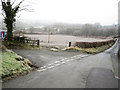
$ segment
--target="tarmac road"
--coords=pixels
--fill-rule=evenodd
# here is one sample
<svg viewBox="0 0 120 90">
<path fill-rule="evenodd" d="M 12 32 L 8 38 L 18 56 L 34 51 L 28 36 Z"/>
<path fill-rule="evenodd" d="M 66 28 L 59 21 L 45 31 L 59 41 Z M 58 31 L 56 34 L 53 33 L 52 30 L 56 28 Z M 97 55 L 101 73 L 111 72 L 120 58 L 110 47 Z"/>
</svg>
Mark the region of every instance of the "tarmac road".
<svg viewBox="0 0 120 90">
<path fill-rule="evenodd" d="M 14 51 L 22 56 L 29 58 L 31 59 L 29 60 L 36 62 L 39 67 L 37 70 L 32 72 L 27 75 L 16 78 L 18 79 L 11 80 L 5 83 L 3 83 L 3 88 L 85 88 L 86 84 L 86 81 L 90 72 L 93 68 L 103 68 L 108 69 L 114 71 L 111 58 L 111 54 L 107 51 L 107 52 L 100 53 L 95 55 L 84 55 L 80 53 L 74 52 L 52 52 L 46 51 L 26 50 L 14 50 Z M 45 58 L 41 58 L 42 55 Z M 53 67 L 49 66 L 52 65 Z M 51 64 L 48 63 L 53 63 Z M 57 61 L 59 62 L 56 62 Z"/>
<path fill-rule="evenodd" d="M 33 62 L 36 66 L 41 67 L 54 62 L 56 61 L 60 61 L 62 59 L 67 58 L 81 54 L 79 55 L 85 55 L 87 54 L 83 54 L 78 52 L 72 52 L 74 51 L 69 52 L 65 52 L 63 51 L 59 52 L 55 52 L 48 50 L 22 50 L 12 49 L 13 51 L 17 53 L 17 54 L 29 59 L 29 61 L 30 59 L 32 63 Z"/>
</svg>

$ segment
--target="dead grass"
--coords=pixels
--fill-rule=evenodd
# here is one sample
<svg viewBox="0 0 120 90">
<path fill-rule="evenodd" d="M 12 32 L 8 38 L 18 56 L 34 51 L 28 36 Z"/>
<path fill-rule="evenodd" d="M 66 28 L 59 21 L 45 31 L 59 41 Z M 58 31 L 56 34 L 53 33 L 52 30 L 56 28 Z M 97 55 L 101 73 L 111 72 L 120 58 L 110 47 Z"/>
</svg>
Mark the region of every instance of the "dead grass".
<svg viewBox="0 0 120 90">
<path fill-rule="evenodd" d="M 102 52 L 109 48 L 114 44 L 112 42 L 111 44 L 102 46 L 101 47 L 91 48 L 84 48 L 74 47 L 72 46 L 68 48 L 63 49 L 63 51 L 77 51 L 83 53 L 85 53 L 94 54 Z"/>
</svg>

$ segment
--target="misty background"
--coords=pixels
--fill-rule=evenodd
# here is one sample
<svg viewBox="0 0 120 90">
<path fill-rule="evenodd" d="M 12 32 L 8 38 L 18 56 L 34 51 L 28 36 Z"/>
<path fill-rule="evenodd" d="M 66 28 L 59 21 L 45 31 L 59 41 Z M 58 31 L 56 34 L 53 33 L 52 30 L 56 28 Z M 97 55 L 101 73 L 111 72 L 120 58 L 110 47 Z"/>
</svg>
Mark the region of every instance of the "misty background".
<svg viewBox="0 0 120 90">
<path fill-rule="evenodd" d="M 21 8 L 27 8 L 27 10 L 19 12 L 16 18 L 17 20 L 15 24 L 14 31 L 14 33 L 19 33 L 17 32 L 21 31 L 25 33 L 31 33 L 48 34 L 48 32 L 49 30 L 52 35 L 57 34 L 71 35 L 78 36 L 87 36 L 85 37 L 94 36 L 113 36 L 117 35 L 118 12 L 118 1 L 120 0 L 25 0 L 22 5 Z M 0 28 L 2 29 L 6 29 L 4 24 L 2 15 L 0 15 Z M 21 0 L 16 0 L 16 5 L 19 1 Z M 15 0 L 11 0 L 12 2 Z"/>
</svg>

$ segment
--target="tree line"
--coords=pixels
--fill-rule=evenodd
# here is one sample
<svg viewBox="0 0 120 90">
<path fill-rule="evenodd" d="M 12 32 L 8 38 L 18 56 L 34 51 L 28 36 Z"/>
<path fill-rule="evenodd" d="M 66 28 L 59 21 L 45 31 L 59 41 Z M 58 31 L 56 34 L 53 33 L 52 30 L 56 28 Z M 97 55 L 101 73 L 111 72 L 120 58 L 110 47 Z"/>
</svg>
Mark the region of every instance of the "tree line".
<svg viewBox="0 0 120 90">
<path fill-rule="evenodd" d="M 95 36 L 105 36 L 106 37 L 113 36 L 117 35 L 117 26 L 116 25 L 106 26 L 91 24 L 85 24 L 79 27 L 69 27 L 71 28 L 67 27 L 63 29 L 62 27 L 62 30 L 60 30 L 59 34 L 73 35 L 76 36 L 84 36 L 88 37 Z"/>
</svg>

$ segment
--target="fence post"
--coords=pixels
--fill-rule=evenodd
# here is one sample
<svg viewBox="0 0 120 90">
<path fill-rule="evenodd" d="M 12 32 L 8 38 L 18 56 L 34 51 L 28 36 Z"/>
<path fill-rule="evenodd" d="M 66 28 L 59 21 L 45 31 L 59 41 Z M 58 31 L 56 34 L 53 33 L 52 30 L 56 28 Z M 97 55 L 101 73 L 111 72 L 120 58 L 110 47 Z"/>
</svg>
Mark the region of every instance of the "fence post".
<svg viewBox="0 0 120 90">
<path fill-rule="evenodd" d="M 39 41 L 38 39 L 37 45 L 39 46 Z"/>
<path fill-rule="evenodd" d="M 27 43 L 28 45 L 28 41 L 27 39 Z"/>
<path fill-rule="evenodd" d="M 69 42 L 69 48 L 71 46 L 71 42 Z"/>
</svg>

